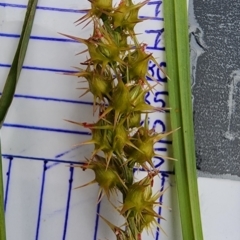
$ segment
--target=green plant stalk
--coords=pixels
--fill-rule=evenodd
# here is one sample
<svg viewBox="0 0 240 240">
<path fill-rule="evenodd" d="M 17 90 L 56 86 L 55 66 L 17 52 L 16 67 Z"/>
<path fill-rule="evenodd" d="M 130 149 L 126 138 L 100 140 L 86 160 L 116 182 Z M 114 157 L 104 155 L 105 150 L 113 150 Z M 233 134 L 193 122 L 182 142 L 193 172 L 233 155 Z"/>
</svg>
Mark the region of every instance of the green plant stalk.
<svg viewBox="0 0 240 240">
<path fill-rule="evenodd" d="M 0 240 L 6 240 L 6 235 L 5 222 L 4 205 L 4 189 L 3 185 L 2 168 L 2 161 L 0 161 Z M 0 155 L 1 153 L 1 144 L 0 146 Z"/>
<path fill-rule="evenodd" d="M 121 192 L 123 199 L 121 208 L 114 206 L 118 214 L 124 217 L 125 223 L 120 226 L 116 226 L 102 216 L 101 217 L 112 230 L 117 240 L 140 240 L 144 229 L 150 230 L 154 226 L 158 227 L 157 218 L 163 217 L 154 211 L 154 206 L 162 204 L 157 202 L 164 191 L 158 191 L 154 194 L 152 189 L 154 178 L 159 174 L 159 169 L 155 169 L 152 158 L 159 155 L 154 151 L 154 144 L 171 133 L 158 133 L 148 127 L 148 114 L 164 109 L 145 104 L 145 94 L 153 88 L 147 80 L 146 76 L 152 77 L 148 72 L 148 66 L 150 60 L 158 66 L 157 62 L 152 55 L 146 52 L 146 44 L 139 42 L 134 31 L 135 25 L 145 20 L 138 18 L 139 9 L 148 3 L 148 0 L 135 4 L 130 0 L 123 0 L 113 7 L 113 0 L 89 0 L 91 7 L 76 23 L 87 25 L 91 20 L 93 24 L 93 34 L 87 39 L 62 34 L 86 45 L 88 49 L 80 53 L 88 52 L 89 58 L 82 64 L 87 66 L 85 70 L 79 68 L 79 72 L 70 75 L 86 78 L 89 88 L 81 88 L 86 90 L 81 96 L 89 92 L 93 94 L 94 106 L 94 112 L 98 111 L 99 119 L 94 123 L 68 121 L 89 129 L 92 133 L 92 138 L 81 145 L 94 144 L 94 149 L 91 158 L 81 167 L 84 171 L 88 169 L 94 171 L 95 177 L 92 181 L 81 186 L 86 186 L 93 183 L 98 183 L 100 190 L 100 199 L 105 194 L 109 201 L 112 194 Z M 133 167 L 141 167 L 149 173 L 139 181 L 134 181 Z M 144 124 L 141 125 L 141 113 L 146 114 Z M 98 155 L 100 151 L 102 156 Z"/>
<path fill-rule="evenodd" d="M 1 128 L 10 106 L 13 99 L 16 87 L 20 74 L 25 56 L 28 44 L 33 23 L 37 4 L 38 0 L 29 0 L 25 17 L 20 38 L 18 45 L 11 67 L 5 83 L 1 98 L 0 99 L 0 128 Z M 2 159 L 0 162 L 0 240 L 6 240 L 6 236 L 4 206 L 4 191 L 2 171 Z M 1 153 L 1 144 L 0 146 L 0 155 Z"/>
<path fill-rule="evenodd" d="M 175 164 L 175 171 L 181 222 L 183 239 L 186 240 L 202 240 L 203 238 L 198 191 L 195 152 L 193 118 L 192 109 L 191 90 L 190 67 L 188 30 L 187 0 L 166 0 L 164 4 L 165 36 L 166 55 L 167 65 L 167 73 L 171 80 L 168 82 L 169 96 L 169 104 L 172 108 L 171 113 L 171 127 L 174 129 L 181 127 L 173 136 L 173 156 L 178 160 Z"/>
<path fill-rule="evenodd" d="M 7 78 L 6 81 L 2 94 L 0 101 L 0 122 L 2 126 L 2 124 L 9 108 L 11 104 L 19 77 L 22 67 L 26 52 L 32 27 L 35 14 L 35 12 L 38 0 L 29 0 L 25 17 L 21 34 L 17 49 Z"/>
</svg>

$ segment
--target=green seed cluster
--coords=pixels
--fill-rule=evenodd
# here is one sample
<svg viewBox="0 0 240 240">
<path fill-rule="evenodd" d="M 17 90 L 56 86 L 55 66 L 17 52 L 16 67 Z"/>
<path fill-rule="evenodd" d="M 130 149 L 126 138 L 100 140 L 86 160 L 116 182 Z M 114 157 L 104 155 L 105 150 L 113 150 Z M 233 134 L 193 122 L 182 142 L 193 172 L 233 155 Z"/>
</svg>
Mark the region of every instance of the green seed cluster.
<svg viewBox="0 0 240 240">
<path fill-rule="evenodd" d="M 152 55 L 145 52 L 146 45 L 138 42 L 134 29 L 135 25 L 144 20 L 138 18 L 139 9 L 145 5 L 148 1 L 137 4 L 133 4 L 132 0 L 122 0 L 117 7 L 113 7 L 112 0 L 89 0 L 92 6 L 83 17 L 78 20 L 79 24 L 93 22 L 93 33 L 89 40 L 66 35 L 86 45 L 90 58 L 83 64 L 87 66 L 85 70 L 81 70 L 73 75 L 84 78 L 88 83 L 88 88 L 85 93 L 92 92 L 94 100 L 94 111 L 99 116 L 96 123 L 78 123 L 92 132 L 92 138 L 81 144 L 94 144 L 94 150 L 87 163 L 81 167 L 85 170 L 90 169 L 95 172 L 95 179 L 90 183 L 98 183 L 101 190 L 99 202 L 104 194 L 109 198 L 112 193 L 121 193 L 123 197 L 123 203 L 121 208 L 116 210 L 126 219 L 124 228 L 116 227 L 106 219 L 102 219 L 112 228 L 117 240 L 140 240 L 143 229 L 148 229 L 157 223 L 156 218 L 162 218 L 153 210 L 162 192 L 152 193 L 153 179 L 158 173 L 152 162 L 152 158 L 157 155 L 154 151 L 154 144 L 168 134 L 157 134 L 153 129 L 149 129 L 146 118 L 143 127 L 140 123 L 141 115 L 163 110 L 149 105 L 145 103 L 145 94 L 152 89 L 147 80 L 148 72 L 148 63 L 150 59 L 157 64 Z M 147 176 L 138 182 L 133 181 L 133 167 L 142 167 L 148 172 Z"/>
</svg>

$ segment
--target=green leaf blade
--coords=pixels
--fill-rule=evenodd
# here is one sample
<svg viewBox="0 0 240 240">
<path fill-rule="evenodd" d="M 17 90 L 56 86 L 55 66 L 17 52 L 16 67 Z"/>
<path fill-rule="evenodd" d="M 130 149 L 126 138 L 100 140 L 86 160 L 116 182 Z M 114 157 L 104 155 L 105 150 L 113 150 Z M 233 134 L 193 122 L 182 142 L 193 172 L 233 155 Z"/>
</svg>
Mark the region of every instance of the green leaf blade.
<svg viewBox="0 0 240 240">
<path fill-rule="evenodd" d="M 25 17 L 20 38 L 18 45 L 11 67 L 5 83 L 3 91 L 0 100 L 0 129 L 2 125 L 12 101 L 20 74 L 25 56 L 29 40 L 32 27 L 37 5 L 38 0 L 29 0 Z M 4 209 L 4 189 L 2 171 L 2 160 L 0 160 L 0 240 L 6 240 L 5 214 Z M 0 156 L 1 154 L 1 143 L 0 146 Z"/>
<path fill-rule="evenodd" d="M 16 52 L 9 72 L 0 100 L 0 122 L 2 126 L 2 124 L 9 108 L 11 104 L 19 77 L 22 67 L 26 52 L 32 27 L 37 5 L 38 0 L 29 0 L 26 13 L 20 38 Z"/>
<path fill-rule="evenodd" d="M 173 156 L 178 160 L 175 164 L 175 171 L 177 187 L 183 238 L 185 240 L 202 240 L 203 238 L 198 191 L 195 152 L 194 137 L 193 120 L 191 94 L 190 67 L 188 32 L 188 23 L 187 4 L 186 0 L 169 0 L 164 2 L 165 37 L 166 54 L 167 64 L 167 73 L 171 80 L 168 82 L 169 96 L 169 102 L 172 109 L 171 114 L 171 125 L 173 129 L 180 127 L 182 128 L 173 135 Z"/>
</svg>

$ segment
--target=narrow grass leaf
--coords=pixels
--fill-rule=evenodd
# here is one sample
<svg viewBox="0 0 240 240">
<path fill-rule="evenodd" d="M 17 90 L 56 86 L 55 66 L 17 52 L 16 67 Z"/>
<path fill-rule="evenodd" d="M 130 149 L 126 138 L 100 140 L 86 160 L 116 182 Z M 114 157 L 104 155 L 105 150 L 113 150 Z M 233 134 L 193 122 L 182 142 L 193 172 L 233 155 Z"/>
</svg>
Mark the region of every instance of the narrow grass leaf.
<svg viewBox="0 0 240 240">
<path fill-rule="evenodd" d="M 2 161 L 0 161 L 0 240 L 6 240 L 6 236 L 5 221 L 4 204 L 4 188 L 3 184 L 2 167 Z M 1 153 L 1 142 L 0 144 L 0 155 Z"/>
<path fill-rule="evenodd" d="M 29 0 L 26 13 L 20 38 L 16 52 L 5 84 L 0 101 L 0 122 L 2 126 L 2 124 L 7 113 L 9 107 L 10 107 L 14 94 L 19 77 L 22 67 L 26 52 L 32 27 L 36 8 L 38 0 Z"/>
<path fill-rule="evenodd" d="M 190 67 L 189 51 L 188 28 L 187 0 L 168 0 L 164 2 L 165 39 L 167 66 L 167 73 L 171 80 L 168 82 L 169 98 L 169 103 L 172 109 L 171 112 L 171 125 L 173 129 L 181 127 L 173 136 L 173 157 L 178 160 L 175 164 L 175 170 L 179 205 L 183 239 L 186 240 L 202 240 L 203 238 L 198 191 L 195 153 L 194 134 L 192 109 L 191 90 Z"/>
<path fill-rule="evenodd" d="M 29 0 L 25 17 L 20 38 L 16 52 L 8 75 L 6 80 L 0 101 L 0 128 L 2 125 L 4 120 L 13 99 L 16 87 L 20 74 L 25 56 L 34 19 L 36 8 L 38 0 Z M 6 240 L 5 220 L 4 213 L 4 190 L 2 172 L 2 161 L 0 161 L 0 240 Z M 1 145 L 0 147 L 0 155 L 1 153 Z"/>
</svg>

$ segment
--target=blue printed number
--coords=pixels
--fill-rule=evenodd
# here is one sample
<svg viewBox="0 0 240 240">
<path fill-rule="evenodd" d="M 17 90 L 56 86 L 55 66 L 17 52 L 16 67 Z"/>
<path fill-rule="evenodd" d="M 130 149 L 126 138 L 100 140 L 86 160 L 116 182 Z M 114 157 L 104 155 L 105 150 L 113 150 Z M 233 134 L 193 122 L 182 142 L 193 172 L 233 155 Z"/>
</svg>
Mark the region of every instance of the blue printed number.
<svg viewBox="0 0 240 240">
<path fill-rule="evenodd" d="M 159 125 L 160 125 L 162 129 L 162 131 L 157 131 L 160 132 L 165 132 L 166 131 L 166 127 L 163 121 L 159 119 L 155 120 L 155 121 L 153 125 L 154 130 L 158 124 Z"/>
<path fill-rule="evenodd" d="M 164 74 L 156 65 L 156 64 L 151 61 L 149 61 L 149 74 L 157 80 L 157 81 L 162 82 L 167 82 L 167 79 Z M 166 62 L 161 62 L 159 65 L 162 70 L 165 71 L 166 66 Z M 147 80 L 152 81 L 152 79 L 151 78 L 147 76 Z"/>
<path fill-rule="evenodd" d="M 159 17 L 157 16 L 161 13 L 161 9 L 162 1 L 152 1 L 154 2 L 149 2 L 148 5 L 155 5 L 155 17 Z"/>
<path fill-rule="evenodd" d="M 159 157 L 156 157 L 156 155 L 153 159 L 153 161 L 155 168 L 157 168 L 161 166 L 161 164 L 162 166 L 165 161 L 163 158 Z"/>
<path fill-rule="evenodd" d="M 162 105 L 158 107 L 162 107 L 162 108 L 166 107 L 166 102 L 162 99 L 161 98 L 162 95 L 166 95 L 164 96 L 168 95 L 168 92 L 166 91 L 159 91 L 155 93 L 154 100 L 155 103 L 161 103 Z"/>
<path fill-rule="evenodd" d="M 167 78 L 163 72 L 158 68 L 157 69 L 157 79 L 162 82 L 167 82 Z M 166 62 L 161 62 L 159 66 L 160 66 L 160 67 L 165 73 L 166 63 Z"/>
<path fill-rule="evenodd" d="M 152 48 L 156 50 L 160 50 L 164 51 L 165 49 L 164 45 L 160 43 L 162 43 L 162 35 L 164 31 L 164 28 L 161 29 L 155 30 L 146 30 L 145 32 L 148 34 L 155 34 L 154 46 Z"/>
<path fill-rule="evenodd" d="M 150 92 L 147 92 L 145 96 L 145 102 L 150 105 L 151 105 L 151 103 L 148 99 L 149 95 L 150 97 Z"/>
</svg>

